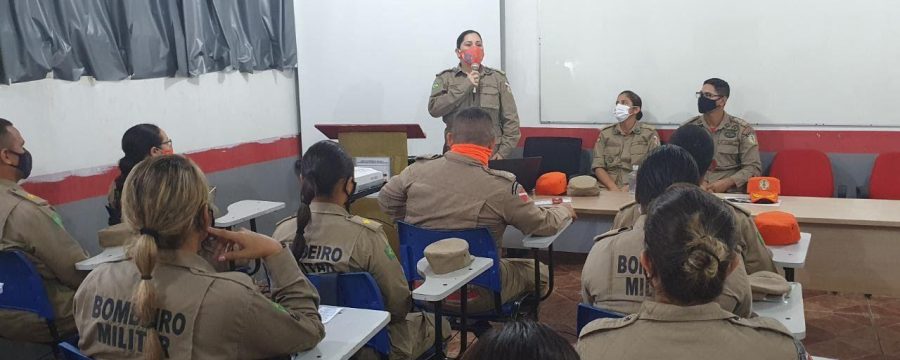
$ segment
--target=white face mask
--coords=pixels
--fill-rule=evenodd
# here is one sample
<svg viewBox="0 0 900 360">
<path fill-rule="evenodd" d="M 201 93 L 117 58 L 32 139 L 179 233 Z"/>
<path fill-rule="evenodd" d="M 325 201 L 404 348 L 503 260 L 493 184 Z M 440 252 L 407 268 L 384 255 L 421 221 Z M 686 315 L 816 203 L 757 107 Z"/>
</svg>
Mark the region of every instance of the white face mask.
<svg viewBox="0 0 900 360">
<path fill-rule="evenodd" d="M 631 107 L 627 105 L 621 104 L 617 104 L 615 107 L 614 111 L 614 115 L 616 119 L 620 122 L 624 121 L 631 116 L 630 111 Z"/>
</svg>

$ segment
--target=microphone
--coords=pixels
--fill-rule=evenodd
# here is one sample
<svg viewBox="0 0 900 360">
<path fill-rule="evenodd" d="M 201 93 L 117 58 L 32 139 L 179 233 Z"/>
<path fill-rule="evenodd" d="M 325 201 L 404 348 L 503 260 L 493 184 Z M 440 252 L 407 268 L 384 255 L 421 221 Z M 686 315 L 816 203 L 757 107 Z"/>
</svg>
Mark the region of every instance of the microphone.
<svg viewBox="0 0 900 360">
<path fill-rule="evenodd" d="M 476 72 L 478 72 L 480 69 L 480 64 L 478 63 L 473 63 L 471 66 L 472 70 Z M 477 93 L 477 87 L 476 85 L 473 89 L 473 94 L 476 93 Z M 479 85 L 480 83 L 480 78 L 479 80 Z"/>
</svg>

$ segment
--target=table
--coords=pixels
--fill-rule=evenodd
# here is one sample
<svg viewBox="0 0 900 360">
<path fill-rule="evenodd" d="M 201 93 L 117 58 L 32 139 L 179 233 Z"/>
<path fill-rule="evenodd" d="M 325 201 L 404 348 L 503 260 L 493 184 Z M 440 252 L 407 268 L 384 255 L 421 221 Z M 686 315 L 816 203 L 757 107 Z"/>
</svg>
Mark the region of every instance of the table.
<svg viewBox="0 0 900 360">
<path fill-rule="evenodd" d="M 85 260 L 76 263 L 74 267 L 78 270 L 82 270 L 89 271 L 94 269 L 104 263 L 119 261 L 126 259 L 127 257 L 126 251 L 124 246 L 117 246 L 115 247 L 105 248 L 100 254 Z"/>
<path fill-rule="evenodd" d="M 752 306 L 755 313 L 762 317 L 767 317 L 775 319 L 782 323 L 794 336 L 798 340 L 804 339 L 806 334 L 806 329 L 804 309 L 802 293 L 802 285 L 799 283 L 791 283 L 791 289 L 789 293 L 789 297 L 784 301 L 773 302 L 765 301 L 757 301 L 753 302 Z"/>
<path fill-rule="evenodd" d="M 467 284 L 490 268 L 493 264 L 493 259 L 476 256 L 468 267 L 444 274 L 435 274 L 425 258 L 420 259 L 416 265 L 419 272 L 426 280 L 412 292 L 413 299 L 430 302 L 434 308 L 435 324 L 434 357 L 441 359 L 445 358 L 442 345 L 443 341 L 441 322 L 441 302 L 456 290 L 461 289 L 461 327 L 460 331 L 462 335 L 460 353 L 464 353 L 467 342 L 466 320 Z"/>
<path fill-rule="evenodd" d="M 337 315 L 324 325 L 326 334 L 323 340 L 312 349 L 292 356 L 292 360 L 345 360 L 351 357 L 382 329 L 387 325 L 390 319 L 390 314 L 384 311 L 350 308 L 344 307 Z"/>
<path fill-rule="evenodd" d="M 798 219 L 801 230 L 816 238 L 816 245 L 810 249 L 803 268 L 796 271 L 797 280 L 810 289 L 833 291 L 900 296 L 900 277 L 893 275 L 900 273 L 900 262 L 896 261 L 896 254 L 900 254 L 900 201 L 867 199 L 823 198 L 780 196 L 781 206 L 769 206 L 749 204 L 736 204 L 755 215 L 768 211 L 783 211 L 791 213 Z M 553 245 L 557 251 L 588 252 L 593 244 L 593 236 L 608 231 L 619 208 L 633 201 L 633 195 L 629 193 L 601 191 L 598 196 L 572 197 L 572 204 L 579 217 L 565 233 L 560 235 Z M 504 245 L 518 234 L 508 229 L 504 237 Z"/>
<path fill-rule="evenodd" d="M 773 253 L 773 260 L 776 265 L 784 268 L 787 281 L 794 281 L 794 269 L 798 269 L 804 267 L 811 239 L 811 234 L 807 233 L 801 233 L 801 237 L 798 243 L 790 245 L 780 246 L 766 246 Z"/>
<path fill-rule="evenodd" d="M 222 228 L 229 228 L 246 221 L 250 220 L 251 230 L 256 232 L 256 218 L 283 209 L 286 205 L 282 202 L 275 202 L 256 200 L 242 200 L 228 205 L 226 214 L 220 217 L 215 220 L 215 226 Z"/>
</svg>

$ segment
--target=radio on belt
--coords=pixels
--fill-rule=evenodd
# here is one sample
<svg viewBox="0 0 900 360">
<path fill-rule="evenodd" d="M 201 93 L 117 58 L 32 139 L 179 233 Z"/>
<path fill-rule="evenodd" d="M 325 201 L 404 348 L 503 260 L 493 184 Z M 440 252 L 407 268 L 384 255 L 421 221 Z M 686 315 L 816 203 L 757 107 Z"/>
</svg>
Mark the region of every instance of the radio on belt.
<svg viewBox="0 0 900 360">
<path fill-rule="evenodd" d="M 356 193 L 368 190 L 374 187 L 378 187 L 384 184 L 385 182 L 386 175 L 379 171 L 371 168 L 359 167 L 354 167 L 354 178 L 357 184 Z"/>
</svg>

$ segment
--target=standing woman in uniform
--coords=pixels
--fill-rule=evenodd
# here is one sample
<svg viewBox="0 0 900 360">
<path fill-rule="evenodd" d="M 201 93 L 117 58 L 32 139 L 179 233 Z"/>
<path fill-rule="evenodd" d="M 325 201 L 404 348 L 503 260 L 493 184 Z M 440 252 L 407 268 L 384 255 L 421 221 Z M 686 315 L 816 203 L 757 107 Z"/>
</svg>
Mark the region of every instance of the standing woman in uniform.
<svg viewBox="0 0 900 360">
<path fill-rule="evenodd" d="M 773 319 L 759 317 L 750 319 L 740 318 L 722 308 L 714 301 L 722 292 L 725 279 L 740 262 L 735 250 L 736 236 L 731 210 L 717 198 L 694 185 L 674 185 L 651 203 L 645 226 L 645 248 L 640 258 L 641 265 L 654 290 L 654 301 L 644 301 L 639 312 L 619 319 L 598 319 L 584 326 L 576 348 L 583 359 L 646 359 L 650 358 L 685 359 L 807 359 L 805 350 L 780 323 Z"/>
<path fill-rule="evenodd" d="M 473 30 L 466 30 L 457 37 L 455 53 L 459 59 L 458 65 L 437 74 L 432 86 L 428 107 L 429 113 L 435 118 L 442 117 L 445 124 L 445 141 L 447 132 L 458 112 L 469 107 L 480 107 L 489 113 L 493 122 L 493 131 L 496 144 L 490 159 L 508 158 L 517 145 L 520 138 L 519 119 L 515 103 L 508 80 L 504 72 L 481 65 L 484 55 L 482 39 L 479 33 Z M 444 152 L 449 149 L 445 142 Z"/>
<path fill-rule="evenodd" d="M 593 150 L 593 157 L 592 168 L 596 177 L 600 183 L 610 191 L 628 191 L 628 176 L 633 170 L 633 166 L 641 164 L 649 151 L 660 145 L 659 136 L 654 127 L 639 122 L 642 118 L 642 100 L 636 93 L 627 90 L 620 93 L 617 98 L 614 113 L 617 122 L 601 129 L 600 134 Z"/>
<path fill-rule="evenodd" d="M 107 196 L 108 200 L 107 210 L 109 214 L 108 225 L 112 226 L 121 223 L 121 196 L 125 180 L 134 166 L 141 161 L 148 157 L 173 153 L 173 143 L 164 130 L 153 124 L 138 124 L 128 129 L 124 134 L 121 141 L 121 146 L 124 156 L 118 162 L 120 174 L 111 185 Z"/>
<path fill-rule="evenodd" d="M 354 165 L 352 160 L 337 143 L 325 140 L 312 145 L 302 157 L 297 166 L 301 190 L 301 203 L 296 216 L 283 220 L 277 225 L 273 238 L 289 245 L 294 255 L 306 273 L 326 273 L 367 272 L 374 278 L 382 294 L 386 310 L 391 313 L 391 321 L 388 327 L 391 341 L 391 359 L 415 359 L 432 346 L 434 337 L 433 318 L 426 318 L 422 312 L 409 312 L 411 305 L 411 294 L 400 263 L 389 244 L 381 223 L 350 214 L 347 210 L 350 196 L 355 192 Z M 357 353 L 357 358 L 377 358 L 376 354 L 368 347 Z M 443 333 L 450 334 L 449 326 Z"/>
<path fill-rule="evenodd" d="M 249 231 L 235 232 L 210 228 L 212 221 L 209 213 L 206 178 L 192 161 L 176 155 L 147 158 L 136 166 L 126 180 L 122 197 L 123 221 L 138 235 L 129 249 L 129 259 L 100 265 L 87 276 L 75 295 L 75 319 L 80 337 L 79 346 L 84 354 L 93 358 L 140 359 L 254 359 L 288 355 L 310 349 L 324 337 L 324 328 L 317 310 L 319 295 L 299 269 L 290 252 L 273 239 Z M 272 282 L 271 298 L 262 294 L 246 274 L 237 272 L 218 273 L 198 252 L 216 240 L 220 244 L 233 244 L 242 250 L 227 252 L 218 257 L 219 261 L 261 259 L 269 270 Z"/>
</svg>

